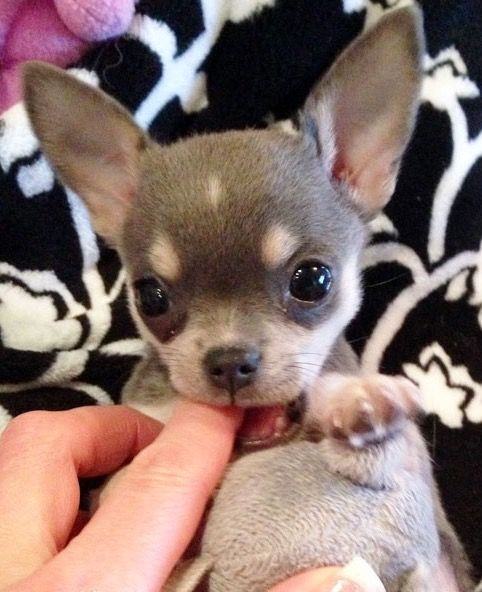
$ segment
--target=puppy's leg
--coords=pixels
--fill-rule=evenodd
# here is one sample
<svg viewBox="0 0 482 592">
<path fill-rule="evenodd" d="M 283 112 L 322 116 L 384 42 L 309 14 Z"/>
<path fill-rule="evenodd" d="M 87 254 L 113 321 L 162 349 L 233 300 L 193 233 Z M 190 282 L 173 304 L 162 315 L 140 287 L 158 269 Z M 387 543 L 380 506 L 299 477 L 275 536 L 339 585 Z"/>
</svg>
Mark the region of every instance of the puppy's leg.
<svg viewBox="0 0 482 592">
<path fill-rule="evenodd" d="M 474 584 L 470 578 L 467 571 L 453 570 L 453 575 L 449 573 L 451 566 L 445 551 L 442 551 L 442 561 L 445 561 L 445 565 L 438 568 L 430 567 L 421 562 L 414 571 L 410 573 L 403 583 L 400 592 L 472 592 L 474 589 Z M 442 549 L 444 544 L 442 540 Z"/>
<path fill-rule="evenodd" d="M 413 420 L 420 410 L 419 390 L 409 381 L 403 378 L 378 375 L 363 377 L 353 377 L 330 373 L 320 378 L 316 387 L 308 396 L 306 417 L 308 422 L 307 429 L 321 434 L 324 438 L 321 444 L 324 460 L 334 473 L 340 473 L 355 482 L 376 489 L 400 485 L 403 489 L 409 481 L 420 480 L 430 486 L 431 496 L 440 543 L 441 556 L 452 571 L 457 582 L 459 592 L 471 592 L 473 588 L 468 560 L 455 532 L 446 518 L 432 474 L 430 460 L 424 440 Z M 421 563 L 405 580 L 401 592 L 440 592 L 440 587 L 435 582 L 434 564 Z"/>
<path fill-rule="evenodd" d="M 418 389 L 407 379 L 376 374 L 365 377 L 344 376 L 337 373 L 328 373 L 319 378 L 315 388 L 309 393 L 305 425 L 308 436 L 319 434 L 323 439 L 320 445 L 329 468 L 337 473 L 341 473 L 355 482 L 375 488 L 389 486 L 396 481 L 399 471 L 404 468 L 431 479 L 429 458 L 422 437 L 412 420 L 420 410 Z"/>
<path fill-rule="evenodd" d="M 457 582 L 459 592 L 472 592 L 475 585 L 471 575 L 472 569 L 467 555 L 453 527 L 449 522 L 443 509 L 437 489 L 434 483 L 434 501 L 436 516 L 437 526 L 441 542 L 442 560 L 445 564 L 446 569 L 451 570 Z"/>
</svg>

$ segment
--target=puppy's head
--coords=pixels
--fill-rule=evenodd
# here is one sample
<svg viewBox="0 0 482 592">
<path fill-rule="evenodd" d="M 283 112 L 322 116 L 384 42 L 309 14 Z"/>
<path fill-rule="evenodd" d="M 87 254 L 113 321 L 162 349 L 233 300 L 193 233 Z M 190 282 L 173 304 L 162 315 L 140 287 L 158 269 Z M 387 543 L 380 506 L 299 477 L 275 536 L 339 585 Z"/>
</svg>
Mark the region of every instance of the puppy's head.
<svg viewBox="0 0 482 592">
<path fill-rule="evenodd" d="M 358 309 L 360 298 L 358 258 L 365 239 L 365 221 L 385 204 L 393 192 L 401 158 L 413 127 L 420 82 L 421 29 L 419 15 L 405 8 L 384 17 L 375 28 L 352 44 L 313 90 L 301 114 L 299 131 L 290 134 L 278 129 L 217 134 L 195 137 L 164 148 L 154 143 L 134 122 L 128 113 L 109 97 L 52 67 L 36 63 L 26 66 L 25 93 L 28 112 L 43 149 L 63 181 L 85 200 L 97 231 L 117 247 L 127 270 L 132 312 L 140 329 L 167 368 L 173 385 L 180 394 L 213 403 L 247 406 L 283 404 L 296 398 L 315 378 L 333 344 Z"/>
</svg>

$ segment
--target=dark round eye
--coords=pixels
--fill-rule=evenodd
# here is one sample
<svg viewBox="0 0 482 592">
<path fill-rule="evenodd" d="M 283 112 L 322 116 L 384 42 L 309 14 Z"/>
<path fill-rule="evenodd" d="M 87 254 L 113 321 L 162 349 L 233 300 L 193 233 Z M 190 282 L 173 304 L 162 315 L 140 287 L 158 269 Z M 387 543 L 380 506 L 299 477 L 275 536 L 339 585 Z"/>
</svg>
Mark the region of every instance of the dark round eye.
<svg viewBox="0 0 482 592">
<path fill-rule="evenodd" d="M 136 303 L 143 315 L 150 317 L 156 317 L 165 314 L 169 308 L 169 300 L 166 291 L 160 283 L 155 278 L 144 278 L 135 282 L 134 285 L 136 297 Z"/>
<path fill-rule="evenodd" d="M 314 260 L 310 260 L 301 263 L 294 273 L 291 279 L 289 289 L 292 296 L 300 301 L 309 302 L 316 302 L 320 300 L 327 294 L 331 287 L 332 281 L 332 276 L 330 268 L 320 262 Z"/>
</svg>

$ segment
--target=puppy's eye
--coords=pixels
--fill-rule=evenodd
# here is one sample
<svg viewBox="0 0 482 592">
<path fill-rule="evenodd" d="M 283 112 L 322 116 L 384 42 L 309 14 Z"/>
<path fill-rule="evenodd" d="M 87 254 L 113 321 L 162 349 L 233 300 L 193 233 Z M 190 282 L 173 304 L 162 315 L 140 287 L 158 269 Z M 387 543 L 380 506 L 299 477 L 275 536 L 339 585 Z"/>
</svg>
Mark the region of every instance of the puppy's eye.
<svg viewBox="0 0 482 592">
<path fill-rule="evenodd" d="M 314 260 L 310 260 L 301 263 L 294 273 L 291 279 L 289 289 L 292 296 L 298 300 L 306 302 L 318 302 L 329 292 L 332 282 L 332 274 L 330 268 L 319 261 Z"/>
<path fill-rule="evenodd" d="M 135 282 L 134 284 L 136 300 L 136 305 L 145 316 L 152 317 L 156 317 L 165 314 L 169 308 L 169 299 L 166 291 L 160 283 L 155 278 L 144 278 Z"/>
</svg>

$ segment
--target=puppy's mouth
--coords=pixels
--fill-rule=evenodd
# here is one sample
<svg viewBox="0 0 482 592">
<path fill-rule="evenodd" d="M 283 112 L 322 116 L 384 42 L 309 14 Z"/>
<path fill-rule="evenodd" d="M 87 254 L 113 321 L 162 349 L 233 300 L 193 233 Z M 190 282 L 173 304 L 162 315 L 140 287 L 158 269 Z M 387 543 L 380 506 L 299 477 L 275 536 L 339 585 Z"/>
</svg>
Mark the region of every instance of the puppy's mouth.
<svg viewBox="0 0 482 592">
<path fill-rule="evenodd" d="M 253 450 L 270 447 L 288 440 L 298 431 L 305 409 L 305 395 L 302 393 L 297 399 L 286 405 L 277 405 L 252 408 L 248 408 L 245 413 L 244 420 L 237 434 L 237 445 L 243 450 Z"/>
</svg>

